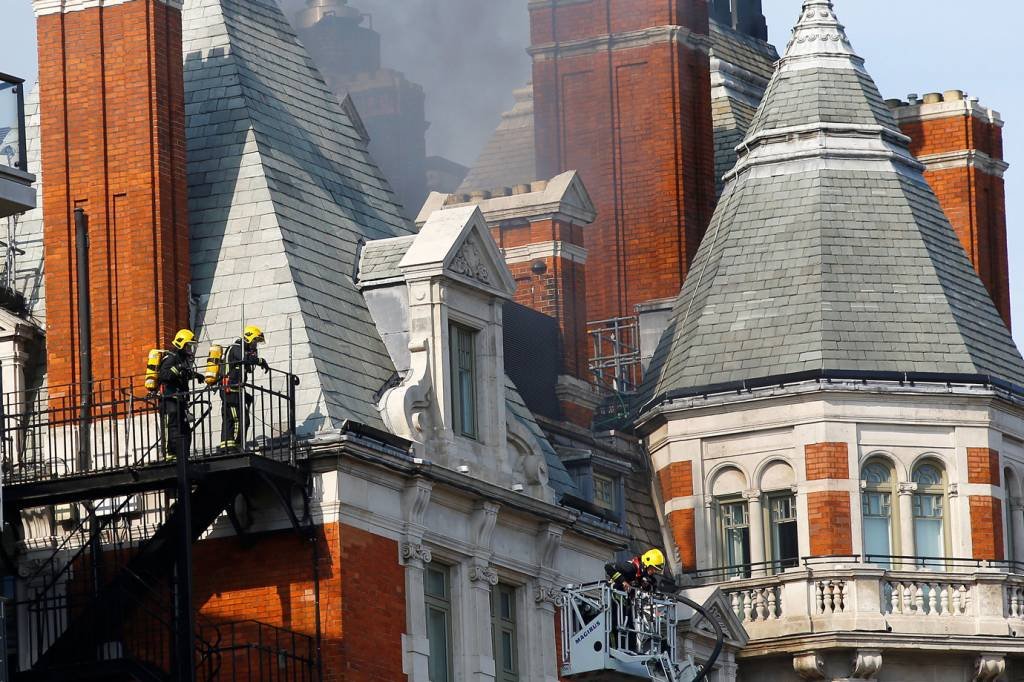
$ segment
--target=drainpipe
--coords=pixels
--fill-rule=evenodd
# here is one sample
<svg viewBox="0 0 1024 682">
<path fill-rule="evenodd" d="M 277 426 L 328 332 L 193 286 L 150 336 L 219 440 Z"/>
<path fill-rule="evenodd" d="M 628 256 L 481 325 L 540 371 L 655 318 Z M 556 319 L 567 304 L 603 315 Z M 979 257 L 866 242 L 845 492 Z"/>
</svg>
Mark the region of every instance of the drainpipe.
<svg viewBox="0 0 1024 682">
<path fill-rule="evenodd" d="M 79 345 L 80 401 L 80 422 L 78 468 L 81 473 L 91 469 L 91 406 L 92 401 L 91 332 L 91 309 L 89 273 L 88 219 L 82 207 L 74 209 L 76 236 Z"/>
</svg>

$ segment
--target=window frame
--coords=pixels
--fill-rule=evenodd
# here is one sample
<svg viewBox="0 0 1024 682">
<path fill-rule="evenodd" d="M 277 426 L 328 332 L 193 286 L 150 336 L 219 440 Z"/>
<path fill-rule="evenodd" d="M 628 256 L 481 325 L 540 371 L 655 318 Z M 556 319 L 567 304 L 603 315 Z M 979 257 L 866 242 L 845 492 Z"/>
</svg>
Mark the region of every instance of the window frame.
<svg viewBox="0 0 1024 682">
<path fill-rule="evenodd" d="M 860 484 L 861 502 L 860 506 L 862 533 L 861 532 L 862 552 L 865 557 L 873 556 L 880 557 L 884 555 L 870 555 L 867 550 L 867 525 L 865 521 L 869 516 L 866 512 L 869 496 L 877 494 L 888 495 L 889 545 L 889 557 L 899 556 L 901 549 L 901 523 L 899 507 L 899 491 L 895 465 L 891 460 L 880 456 L 872 456 L 865 460 L 861 466 L 860 477 Z M 888 471 L 888 483 L 875 484 L 868 481 L 865 477 L 867 470 L 871 465 L 881 465 Z M 883 561 L 872 562 L 883 566 L 892 568 L 893 560 L 889 558 Z"/>
<path fill-rule="evenodd" d="M 454 320 L 449 320 L 449 378 L 451 389 L 452 428 L 456 435 L 475 440 L 480 440 L 480 429 L 479 412 L 477 408 L 477 397 L 479 393 L 479 381 L 478 342 L 480 330 L 467 324 Z M 462 342 L 468 337 L 470 366 L 468 370 L 470 379 L 470 395 L 467 403 L 464 399 L 462 384 L 463 369 L 461 360 L 463 353 Z M 467 407 L 472 419 L 471 427 L 467 428 L 463 407 Z"/>
<path fill-rule="evenodd" d="M 763 521 L 765 525 L 765 555 L 773 573 L 780 573 L 790 568 L 794 568 L 800 566 L 799 537 L 799 514 L 796 493 L 791 490 L 776 490 L 763 493 L 765 503 L 762 508 Z M 790 565 L 783 566 L 781 558 L 777 556 L 776 543 L 776 530 L 779 525 L 773 520 L 773 506 L 775 501 L 790 500 L 792 517 L 784 523 L 793 523 L 796 530 L 797 552 Z"/>
<path fill-rule="evenodd" d="M 518 599 L 519 591 L 516 586 L 504 582 L 500 582 L 491 589 L 491 610 L 492 650 L 495 668 L 495 682 L 518 682 L 522 679 L 520 649 L 518 638 Z M 509 672 L 503 668 L 503 651 L 500 647 L 501 641 L 499 635 L 509 634 L 511 641 L 511 660 L 513 669 Z M 510 609 L 510 618 L 504 618 L 500 611 L 502 595 L 507 595 Z"/>
<path fill-rule="evenodd" d="M 447 564 L 431 563 L 424 567 L 424 597 L 426 626 L 428 645 L 428 678 L 430 682 L 454 682 L 454 606 L 452 598 L 452 570 Z M 430 613 L 432 609 L 441 612 L 445 618 L 446 680 L 434 680 L 431 663 L 430 628 Z M 442 575 L 445 595 L 437 595 L 429 592 L 429 581 L 428 576 L 432 571 Z"/>
<path fill-rule="evenodd" d="M 738 577 L 749 578 L 751 574 L 751 536 L 750 531 L 751 523 L 749 502 L 741 496 L 731 495 L 715 499 L 718 530 L 718 548 L 720 559 L 720 565 L 725 569 L 727 577 Z M 728 532 L 735 529 L 746 530 L 745 537 L 741 543 L 745 551 L 745 561 L 741 563 L 729 563 L 727 549 L 729 545 Z M 745 524 L 726 527 L 725 507 L 743 508 Z"/>
<path fill-rule="evenodd" d="M 927 457 L 915 462 L 911 474 L 911 481 L 915 484 L 911 500 L 911 527 L 914 540 L 915 565 L 924 568 L 946 569 L 947 561 L 951 554 L 951 532 L 949 514 L 949 483 L 947 470 L 942 462 L 933 458 Z M 924 520 L 938 518 L 942 524 L 940 537 L 942 557 L 924 557 L 917 545 L 918 519 Z M 919 505 L 919 499 L 925 496 L 939 497 L 941 507 L 941 516 L 918 516 L 918 510 L 924 505 Z M 920 470 L 927 465 L 935 469 L 939 472 L 939 484 L 921 484 L 916 479 Z"/>
</svg>

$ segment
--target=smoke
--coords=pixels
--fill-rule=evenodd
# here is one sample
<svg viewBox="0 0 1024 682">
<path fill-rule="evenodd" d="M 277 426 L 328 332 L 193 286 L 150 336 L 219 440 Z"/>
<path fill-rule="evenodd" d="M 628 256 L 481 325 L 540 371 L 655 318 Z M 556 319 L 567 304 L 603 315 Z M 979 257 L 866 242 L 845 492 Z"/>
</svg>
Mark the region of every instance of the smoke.
<svg viewBox="0 0 1024 682">
<path fill-rule="evenodd" d="M 529 41 L 527 0 L 349 0 L 349 5 L 371 15 L 374 29 L 382 35 L 383 66 L 403 72 L 409 80 L 421 85 L 425 90 L 428 122 L 427 143 L 428 154 L 443 156 L 470 166 L 500 121 L 500 114 L 513 106 L 512 91 L 530 80 L 531 61 L 526 51 Z M 304 0 L 279 0 L 289 19 L 305 5 Z"/>
</svg>

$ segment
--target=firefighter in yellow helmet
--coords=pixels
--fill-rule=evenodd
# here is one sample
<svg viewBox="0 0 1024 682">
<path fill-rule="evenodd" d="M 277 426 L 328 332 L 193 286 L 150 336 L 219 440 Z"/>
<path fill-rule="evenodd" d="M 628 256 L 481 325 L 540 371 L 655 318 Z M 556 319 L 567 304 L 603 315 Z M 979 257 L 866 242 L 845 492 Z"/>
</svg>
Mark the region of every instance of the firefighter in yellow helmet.
<svg viewBox="0 0 1024 682">
<path fill-rule="evenodd" d="M 663 552 L 655 547 L 642 554 L 634 557 L 628 562 L 606 563 L 605 568 L 608 581 L 615 590 L 626 593 L 625 596 L 613 594 L 611 611 L 613 619 L 611 626 L 610 646 L 617 648 L 624 642 L 628 650 L 634 650 L 636 646 L 636 637 L 632 633 L 627 637 L 620 637 L 619 632 L 630 632 L 634 629 L 633 612 L 634 590 L 653 592 L 657 591 L 657 578 L 664 573 L 665 559 Z"/>
<path fill-rule="evenodd" d="M 265 335 L 260 327 L 249 325 L 244 328 L 242 336 L 234 341 L 225 354 L 225 371 L 221 380 L 220 391 L 222 402 L 222 440 L 219 447 L 220 452 L 240 451 L 245 435 L 242 431 L 242 424 L 248 431 L 250 415 L 242 413 L 253 401 L 252 393 L 246 392 L 244 386 L 257 365 L 267 373 L 270 369 L 266 361 L 259 357 L 258 345 L 265 342 Z"/>
<path fill-rule="evenodd" d="M 191 442 L 191 430 L 188 417 L 189 393 L 193 379 L 203 379 L 194 369 L 194 359 L 197 345 L 194 333 L 188 329 L 180 329 L 172 340 L 172 349 L 166 353 L 160 362 L 157 377 L 157 390 L 159 394 L 165 457 L 170 461 L 179 456 L 188 458 Z"/>
</svg>

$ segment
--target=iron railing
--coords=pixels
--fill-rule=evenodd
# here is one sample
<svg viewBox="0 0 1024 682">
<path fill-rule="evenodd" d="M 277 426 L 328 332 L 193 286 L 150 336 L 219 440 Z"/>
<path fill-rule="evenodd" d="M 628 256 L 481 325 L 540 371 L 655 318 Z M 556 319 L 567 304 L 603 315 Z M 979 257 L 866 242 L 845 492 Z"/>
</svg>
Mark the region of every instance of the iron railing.
<svg viewBox="0 0 1024 682">
<path fill-rule="evenodd" d="M 0 164 L 27 173 L 27 151 L 24 108 L 24 80 L 7 74 L 0 73 Z"/>
<path fill-rule="evenodd" d="M 316 669 L 316 646 L 312 637 L 252 620 L 218 623 L 199 628 L 204 634 L 208 627 L 214 628 L 219 641 L 215 648 L 218 655 L 219 671 L 216 679 L 225 682 L 313 682 Z"/>
<path fill-rule="evenodd" d="M 16 485 L 166 464 L 176 450 L 187 450 L 190 461 L 229 453 L 222 449 L 222 402 L 217 386 L 197 388 L 175 399 L 147 392 L 135 380 L 117 379 L 93 383 L 89 410 L 85 412 L 76 386 L 51 387 L 42 392 L 5 394 L 0 405 L 0 445 L 5 485 Z M 239 390 L 247 407 L 238 415 L 246 437 L 233 451 L 255 454 L 295 464 L 295 391 L 298 381 L 294 375 L 271 368 L 246 380 Z M 165 417 L 170 399 L 187 406 L 190 433 L 184 443 L 169 443 Z"/>
</svg>

